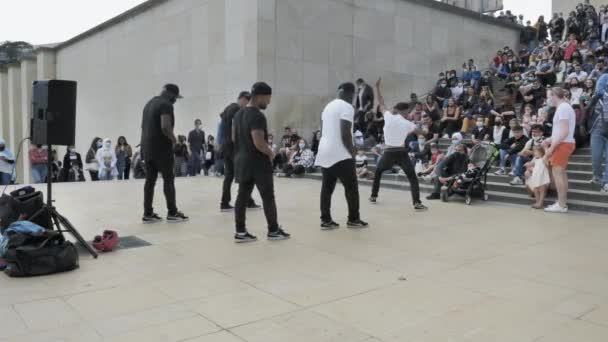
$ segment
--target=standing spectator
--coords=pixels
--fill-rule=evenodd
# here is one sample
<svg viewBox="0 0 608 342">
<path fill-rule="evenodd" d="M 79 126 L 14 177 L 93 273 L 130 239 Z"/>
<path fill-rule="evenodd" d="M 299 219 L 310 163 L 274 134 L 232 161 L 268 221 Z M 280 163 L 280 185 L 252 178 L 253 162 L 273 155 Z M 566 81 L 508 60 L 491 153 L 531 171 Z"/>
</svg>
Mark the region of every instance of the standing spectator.
<svg viewBox="0 0 608 342">
<path fill-rule="evenodd" d="M 607 41 L 608 23 L 608 8 L 604 7 L 600 8 L 600 12 L 601 30 L 601 35 L 600 37 L 603 44 Z"/>
<path fill-rule="evenodd" d="M 548 26 L 546 22 L 544 20 L 544 16 L 540 16 L 538 19 L 537 24 L 536 22 L 535 27 L 537 31 L 537 38 L 536 36 L 537 41 L 541 43 L 541 44 L 546 40 L 548 36 L 548 31 L 547 33 Z"/>
<path fill-rule="evenodd" d="M 321 132 L 322 131 L 318 130 L 313 133 L 313 137 L 311 147 L 311 149 L 315 156 L 318 152 L 319 144 L 321 137 Z"/>
<path fill-rule="evenodd" d="M 593 176 L 591 183 L 603 185 L 601 192 L 608 193 L 608 95 L 606 92 L 608 85 L 608 74 L 604 74 L 598 81 L 597 89 L 596 93 L 588 107 L 587 114 L 587 128 L 591 135 L 591 144 L 592 158 Z M 602 171 L 602 161 L 606 165 Z"/>
<path fill-rule="evenodd" d="M 195 128 L 191 131 L 188 136 L 188 141 L 190 148 L 190 155 L 188 175 L 192 176 L 196 176 L 200 174 L 202 166 L 202 162 L 201 157 L 204 152 L 205 138 L 205 133 L 202 129 L 202 123 L 200 119 L 196 119 L 194 125 L 195 123 Z"/>
<path fill-rule="evenodd" d="M 179 135 L 178 140 L 173 149 L 175 161 L 174 164 L 174 172 L 176 177 L 184 177 L 188 175 L 189 161 L 189 155 L 187 143 L 187 139 L 184 135 Z"/>
<path fill-rule="evenodd" d="M 360 127 L 362 119 L 367 112 L 371 110 L 374 102 L 374 98 L 373 91 L 372 87 L 365 82 L 361 77 L 356 81 L 357 91 L 355 102 L 355 107 L 357 111 L 355 119 L 357 125 L 354 129 L 365 130 L 365 127 Z"/>
<path fill-rule="evenodd" d="M 113 180 L 118 174 L 117 165 L 117 158 L 114 149 L 112 149 L 111 140 L 107 138 L 103 140 L 103 146 L 97 151 L 96 158 L 100 167 L 98 174 L 99 180 Z"/>
<path fill-rule="evenodd" d="M 38 145 L 30 148 L 29 153 L 29 157 L 31 165 L 32 176 L 34 184 L 44 183 L 48 175 L 48 167 L 47 163 L 48 159 L 48 151 L 46 146 Z"/>
<path fill-rule="evenodd" d="M 83 170 L 83 163 L 80 154 L 76 150 L 74 146 L 69 146 L 65 155 L 63 159 L 62 181 L 67 182 L 80 182 L 85 181 Z"/>
<path fill-rule="evenodd" d="M 580 33 L 580 29 L 578 20 L 576 16 L 576 12 L 572 11 L 569 15 L 568 19 L 566 19 L 566 28 L 562 39 L 566 41 L 566 37 L 570 37 L 571 40 L 574 36 L 574 40 Z"/>
<path fill-rule="evenodd" d="M 12 152 L 6 145 L 6 141 L 0 138 L 0 185 L 9 185 L 12 181 L 13 172 L 15 160 L 14 156 Z"/>
<path fill-rule="evenodd" d="M 529 189 L 534 195 L 535 203 L 531 208 L 538 209 L 543 209 L 545 196 L 551 180 L 547 166 L 547 162 L 544 158 L 545 152 L 543 146 L 536 146 L 533 150 L 533 160 L 527 163 L 527 165 L 531 170 L 527 179 L 526 182 Z"/>
<path fill-rule="evenodd" d="M 527 46 L 528 51 L 531 52 L 535 50 L 537 41 L 537 29 L 531 25 L 531 21 L 527 21 L 526 24 L 521 33 L 521 43 L 526 46 Z"/>
<path fill-rule="evenodd" d="M 286 177 L 290 177 L 294 175 L 301 175 L 305 173 L 307 169 L 311 168 L 314 165 L 315 157 L 312 151 L 308 146 L 305 140 L 301 139 L 299 142 L 297 147 L 288 163 L 283 167 L 283 172 Z"/>
<path fill-rule="evenodd" d="M 215 138 L 211 135 L 210 134 L 207 138 L 207 143 L 205 155 L 204 160 L 204 172 L 205 176 L 209 176 L 209 171 L 214 164 L 215 162 Z"/>
<path fill-rule="evenodd" d="M 567 201 L 568 189 L 568 182 L 567 167 L 570 155 L 574 152 L 575 148 L 574 134 L 576 122 L 575 113 L 571 105 L 567 103 L 565 91 L 562 88 L 556 87 L 549 92 L 548 105 L 557 108 L 553 118 L 553 125 L 552 136 L 544 142 L 548 147 L 544 159 L 550 162 L 552 172 L 558 195 L 558 201 L 544 210 L 548 212 L 563 213 L 568 211 Z"/>
<path fill-rule="evenodd" d="M 551 35 L 551 38 L 553 42 L 558 42 L 562 39 L 564 30 L 565 28 L 565 22 L 563 18 L 559 17 L 558 13 L 554 13 L 552 19 L 549 24 L 550 31 Z"/>
<path fill-rule="evenodd" d="M 118 180 L 127 180 L 129 179 L 131 164 L 131 159 L 133 154 L 131 146 L 127 142 L 126 138 L 124 136 L 120 136 L 117 141 L 116 151 L 115 151 L 117 158 Z"/>
<path fill-rule="evenodd" d="M 100 149 L 103 145 L 103 141 L 100 137 L 96 137 L 92 140 L 90 148 L 87 153 L 85 159 L 86 166 L 86 170 L 88 171 L 92 181 L 99 181 L 98 175 L 100 166 L 96 158 L 98 149 Z"/>
</svg>

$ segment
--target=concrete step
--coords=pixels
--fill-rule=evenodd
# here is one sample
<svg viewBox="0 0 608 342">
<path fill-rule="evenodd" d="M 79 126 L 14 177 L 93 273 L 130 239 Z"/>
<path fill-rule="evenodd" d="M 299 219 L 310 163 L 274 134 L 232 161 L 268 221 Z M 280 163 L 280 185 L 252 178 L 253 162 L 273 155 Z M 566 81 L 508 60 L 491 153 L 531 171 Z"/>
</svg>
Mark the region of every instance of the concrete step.
<svg viewBox="0 0 608 342">
<path fill-rule="evenodd" d="M 587 164 L 590 170 L 591 166 L 591 155 L 583 155 L 575 154 L 570 157 L 570 162 L 575 163 L 583 164 Z M 368 158 L 371 158 L 371 160 L 374 160 L 374 155 L 370 152 L 366 153 L 366 154 Z"/>
<path fill-rule="evenodd" d="M 568 174 L 572 179 L 583 180 L 590 180 L 592 177 L 592 171 L 591 164 L 569 163 L 568 168 Z M 375 172 L 376 168 L 375 164 L 371 163 L 368 167 L 369 171 Z M 495 166 L 491 168 L 490 173 L 493 173 L 499 170 L 499 167 Z M 510 170 L 509 168 L 506 170 Z"/>
<path fill-rule="evenodd" d="M 489 184 L 487 193 L 490 201 L 524 205 L 528 206 L 532 204 L 532 198 L 525 192 L 523 188 L 518 188 L 523 192 L 506 192 L 494 190 Z M 580 191 L 574 191 L 569 194 L 568 206 L 572 210 L 604 214 L 608 214 L 608 200 L 608 196 L 604 195 L 607 199 L 606 201 L 598 202 L 574 198 L 569 195 L 575 196 L 574 193 L 580 193 Z M 389 179 L 389 175 L 385 175 L 382 180 L 381 187 L 385 188 L 405 190 L 410 190 L 409 182 L 396 179 Z M 421 183 L 420 186 L 421 193 L 430 193 L 433 188 L 431 184 Z M 322 177 L 320 173 L 306 174 L 306 178 L 320 180 Z M 370 186 L 374 183 L 369 180 L 359 180 L 361 185 Z M 551 192 L 547 198 L 547 203 L 555 202 L 555 197 Z M 450 198 L 451 201 L 462 201 L 457 194 Z M 364 192 L 360 198 L 365 199 L 367 196 Z M 475 200 L 481 201 L 480 198 Z"/>
</svg>

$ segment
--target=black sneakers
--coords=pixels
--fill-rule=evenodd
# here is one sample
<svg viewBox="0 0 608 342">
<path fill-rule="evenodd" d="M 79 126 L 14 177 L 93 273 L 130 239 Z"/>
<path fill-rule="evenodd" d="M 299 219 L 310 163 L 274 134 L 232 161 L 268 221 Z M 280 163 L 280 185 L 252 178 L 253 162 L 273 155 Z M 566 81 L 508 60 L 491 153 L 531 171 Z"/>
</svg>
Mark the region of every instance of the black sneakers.
<svg viewBox="0 0 608 342">
<path fill-rule="evenodd" d="M 234 211 L 234 207 L 229 204 L 225 205 L 224 204 L 220 205 L 220 212 L 230 212 Z"/>
<path fill-rule="evenodd" d="M 415 206 L 414 207 L 415 211 L 424 211 L 428 210 L 428 207 L 427 207 L 421 203 L 417 203 L 413 205 Z"/>
<path fill-rule="evenodd" d="M 275 231 L 269 232 L 267 235 L 268 240 L 273 241 L 286 240 L 290 238 L 292 236 L 291 235 L 284 231 L 280 227 Z"/>
<path fill-rule="evenodd" d="M 235 241 L 235 243 L 247 243 L 257 241 L 257 237 L 253 235 L 248 232 L 244 232 L 246 233 L 236 233 L 234 237 Z"/>
<path fill-rule="evenodd" d="M 327 222 L 322 222 L 320 226 L 321 228 L 321 230 L 327 230 L 325 231 L 337 229 L 341 226 L 340 225 L 332 220 Z"/>
<path fill-rule="evenodd" d="M 347 227 L 353 229 L 359 229 L 366 228 L 370 225 L 368 223 L 359 219 L 358 220 L 348 221 L 347 223 Z"/>
<path fill-rule="evenodd" d="M 377 197 L 370 197 L 369 200 L 370 203 L 375 204 L 377 203 Z"/>
<path fill-rule="evenodd" d="M 261 209 L 262 207 L 262 206 L 255 203 L 253 203 L 247 206 L 248 211 L 249 210 L 254 210 Z"/>
<path fill-rule="evenodd" d="M 177 212 L 173 214 L 169 214 L 167 217 L 167 222 L 170 223 L 174 223 L 185 222 L 189 220 L 189 218 L 181 212 L 179 211 L 177 211 Z"/>
<path fill-rule="evenodd" d="M 425 198 L 428 200 L 439 200 L 441 197 L 439 193 L 433 193 L 431 194 Z"/>
<path fill-rule="evenodd" d="M 154 213 L 151 213 L 153 214 L 143 216 L 142 221 L 145 224 L 149 224 L 156 223 L 162 221 L 162 219 L 158 214 Z"/>
</svg>

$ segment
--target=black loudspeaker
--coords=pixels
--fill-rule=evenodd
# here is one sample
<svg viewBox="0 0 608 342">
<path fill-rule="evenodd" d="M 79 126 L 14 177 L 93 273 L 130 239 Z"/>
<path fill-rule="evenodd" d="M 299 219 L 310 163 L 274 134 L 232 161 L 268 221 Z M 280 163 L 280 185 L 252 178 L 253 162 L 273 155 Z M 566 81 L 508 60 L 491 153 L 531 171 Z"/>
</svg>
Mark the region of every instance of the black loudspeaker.
<svg viewBox="0 0 608 342">
<path fill-rule="evenodd" d="M 31 140 L 33 145 L 58 145 L 69 146 L 75 144 L 76 117 L 76 95 L 77 83 L 74 81 L 56 80 L 45 80 L 33 82 L 33 92 L 32 96 L 33 108 L 31 123 Z"/>
</svg>

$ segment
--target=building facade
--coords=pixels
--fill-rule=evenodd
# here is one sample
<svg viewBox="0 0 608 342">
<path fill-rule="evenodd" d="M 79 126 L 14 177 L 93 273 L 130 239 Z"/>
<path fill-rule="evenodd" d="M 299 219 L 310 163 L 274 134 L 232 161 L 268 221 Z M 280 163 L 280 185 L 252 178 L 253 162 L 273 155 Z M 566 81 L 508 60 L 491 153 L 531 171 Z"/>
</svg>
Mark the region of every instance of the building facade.
<svg viewBox="0 0 608 342">
<path fill-rule="evenodd" d="M 164 83 L 173 82 L 180 85 L 185 98 L 176 105 L 176 131 L 182 135 L 192 128 L 194 119 L 200 117 L 207 132 L 215 136 L 219 114 L 238 94 L 260 79 L 274 87 L 273 101 L 267 111 L 270 128 L 277 134 L 287 125 L 298 128 L 306 138 L 319 126 L 322 107 L 334 96 L 338 83 L 362 77 L 372 84 L 379 76 L 384 79 L 387 103 L 408 99 L 411 92 L 424 93 L 432 87 L 440 70 L 459 69 L 465 60 L 473 57 L 481 68 L 486 68 L 496 50 L 505 46 L 518 47 L 519 27 L 464 9 L 434 1 L 424 0 L 151 0 L 52 49 L 40 49 L 35 65 L 37 77 L 74 80 L 78 82 L 77 133 L 77 149 L 85 154 L 94 136 L 115 139 L 123 134 L 133 146 L 139 142 L 142 109 L 147 100 L 158 93 Z M 29 108 L 5 106 L 2 96 L 5 82 L 9 91 L 14 88 L 9 72 L 0 72 L 0 107 L 3 111 L 1 128 L 10 132 L 23 129 L 15 123 L 20 120 L 5 120 L 4 107 L 10 117 L 29 114 Z M 33 73 L 31 64 L 24 72 L 21 66 L 12 73 Z M 18 87 L 26 95 L 30 79 L 24 76 L 27 87 Z M 21 137 L 14 132 L 12 142 Z"/>
<path fill-rule="evenodd" d="M 552 0 L 552 13 L 563 13 L 566 18 L 570 12 L 575 10 L 577 3 L 583 3 L 583 0 Z M 600 5 L 608 4 L 608 2 L 601 0 L 590 0 L 590 4 L 594 5 L 597 10 Z"/>
</svg>

